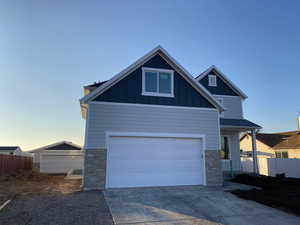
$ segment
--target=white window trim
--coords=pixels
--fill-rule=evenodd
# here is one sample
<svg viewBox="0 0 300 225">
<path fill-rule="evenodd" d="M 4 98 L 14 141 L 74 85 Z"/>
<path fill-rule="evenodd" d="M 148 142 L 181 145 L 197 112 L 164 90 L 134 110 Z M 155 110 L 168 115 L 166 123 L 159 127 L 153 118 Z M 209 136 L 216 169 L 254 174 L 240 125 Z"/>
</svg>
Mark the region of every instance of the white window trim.
<svg viewBox="0 0 300 225">
<path fill-rule="evenodd" d="M 174 97 L 174 71 L 172 70 L 164 69 L 154 68 L 142 67 L 142 95 L 145 96 L 151 96 L 168 97 Z M 157 72 L 166 72 L 171 74 L 171 92 L 170 94 L 164 93 L 159 93 L 159 83 L 158 85 L 159 79 L 157 79 L 157 88 L 158 88 L 157 92 L 146 92 L 145 89 L 146 85 L 145 84 L 145 72 L 147 71 L 159 73 Z"/>
<path fill-rule="evenodd" d="M 208 75 L 208 86 L 215 87 L 217 87 L 217 76 L 215 75 Z M 216 82 L 211 82 L 212 80 L 213 78 L 215 81 Z"/>
<path fill-rule="evenodd" d="M 286 158 L 289 158 L 289 154 L 287 150 L 278 150 L 280 151 L 275 151 L 275 158 L 277 158 L 276 155 L 276 153 L 280 153 L 280 159 L 286 159 L 283 157 L 283 153 L 287 153 L 287 155 L 288 157 Z"/>
<path fill-rule="evenodd" d="M 217 101 L 224 107 L 224 99 L 221 97 L 216 97 Z M 222 111 L 220 114 L 220 117 L 223 118 L 224 118 L 225 114 L 223 113 L 226 111 Z"/>
<path fill-rule="evenodd" d="M 228 159 L 220 159 L 224 161 L 228 161 L 232 160 L 231 151 L 231 135 L 220 135 L 221 138 L 223 137 L 227 137 L 228 141 L 228 149 L 229 147 L 228 152 Z M 220 144 L 221 142 L 221 141 L 220 139 Z"/>
</svg>

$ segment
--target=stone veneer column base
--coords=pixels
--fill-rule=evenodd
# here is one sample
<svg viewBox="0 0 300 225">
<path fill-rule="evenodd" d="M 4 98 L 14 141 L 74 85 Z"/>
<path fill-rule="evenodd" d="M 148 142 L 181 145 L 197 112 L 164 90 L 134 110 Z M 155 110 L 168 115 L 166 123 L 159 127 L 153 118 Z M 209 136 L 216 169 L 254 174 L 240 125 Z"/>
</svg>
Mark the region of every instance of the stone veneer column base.
<svg viewBox="0 0 300 225">
<path fill-rule="evenodd" d="M 220 152 L 221 151 L 215 150 L 206 150 L 205 153 L 205 158 L 206 178 L 206 185 L 209 186 L 222 186 L 223 184 L 223 174 L 221 165 Z"/>
<path fill-rule="evenodd" d="M 87 149 L 85 150 L 84 159 L 83 182 L 83 190 L 101 190 L 105 189 L 106 181 L 106 162 L 107 156 L 106 158 L 107 153 L 106 149 Z"/>
</svg>

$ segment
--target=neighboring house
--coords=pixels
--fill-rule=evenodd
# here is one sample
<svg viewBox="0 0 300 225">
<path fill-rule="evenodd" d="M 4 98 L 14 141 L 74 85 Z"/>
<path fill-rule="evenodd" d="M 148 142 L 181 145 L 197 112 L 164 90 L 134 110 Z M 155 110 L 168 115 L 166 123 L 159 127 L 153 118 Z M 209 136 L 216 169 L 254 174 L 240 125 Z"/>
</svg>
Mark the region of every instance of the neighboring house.
<svg viewBox="0 0 300 225">
<path fill-rule="evenodd" d="M 255 129 L 260 129 L 261 127 L 243 118 L 242 101 L 248 97 L 214 66 L 210 68 L 196 78 L 190 74 L 160 46 L 159 46 L 107 81 L 90 85 L 84 87 L 84 96 L 80 101 L 83 118 L 86 118 L 85 145 L 85 157 L 83 186 L 85 190 L 119 187 L 190 185 L 222 185 L 223 182 L 220 151 L 224 169 L 229 169 L 229 159 L 233 160 L 233 170 L 240 171 L 239 133 L 251 130 L 255 138 Z"/>
<path fill-rule="evenodd" d="M 82 147 L 71 142 L 62 141 L 56 143 L 45 146 L 29 151 L 34 154 L 34 160 L 33 158 L 34 167 L 38 169 L 42 173 L 53 173 L 51 174 L 58 173 L 58 174 L 67 173 L 73 169 L 82 169 L 83 165 Z"/>
<path fill-rule="evenodd" d="M 0 146 L 0 154 L 11 155 L 21 155 L 22 153 L 22 151 L 20 147 L 18 146 Z"/>
<path fill-rule="evenodd" d="M 300 158 L 300 129 L 295 131 L 276 133 L 259 133 L 256 135 L 257 157 L 274 158 Z M 240 139 L 240 144 L 241 152 L 247 154 L 245 155 L 251 156 L 252 140 L 250 134 L 246 134 Z M 300 122 L 300 117 L 299 120 Z"/>
</svg>

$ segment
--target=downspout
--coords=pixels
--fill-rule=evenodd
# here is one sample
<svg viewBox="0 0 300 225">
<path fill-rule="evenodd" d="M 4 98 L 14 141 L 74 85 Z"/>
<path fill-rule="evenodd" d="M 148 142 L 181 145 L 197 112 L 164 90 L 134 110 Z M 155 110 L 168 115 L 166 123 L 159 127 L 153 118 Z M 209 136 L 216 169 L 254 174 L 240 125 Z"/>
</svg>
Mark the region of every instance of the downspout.
<svg viewBox="0 0 300 225">
<path fill-rule="evenodd" d="M 256 139 L 256 129 L 252 129 L 254 130 L 251 130 L 252 142 L 252 150 L 253 166 L 253 173 L 257 175 L 258 173 L 259 175 L 259 170 L 257 160 L 257 154 Z"/>
</svg>

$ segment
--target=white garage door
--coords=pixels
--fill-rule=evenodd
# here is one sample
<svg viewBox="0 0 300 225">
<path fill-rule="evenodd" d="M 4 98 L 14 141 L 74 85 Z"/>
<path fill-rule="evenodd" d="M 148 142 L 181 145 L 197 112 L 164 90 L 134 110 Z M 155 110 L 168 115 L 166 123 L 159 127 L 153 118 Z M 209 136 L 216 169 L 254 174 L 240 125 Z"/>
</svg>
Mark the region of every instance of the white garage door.
<svg viewBox="0 0 300 225">
<path fill-rule="evenodd" d="M 70 170 L 75 169 L 82 169 L 83 167 L 83 157 L 81 153 L 70 153 L 66 154 L 58 153 L 41 153 L 40 158 L 40 172 L 43 173 L 48 173 L 53 174 L 68 173 Z"/>
<path fill-rule="evenodd" d="M 143 136 L 139 137 L 121 136 L 110 136 L 108 140 L 107 171 L 107 187 L 127 187 L 150 186 L 194 185 L 203 184 L 204 176 L 204 170 L 202 154 L 203 152 L 203 138 L 197 138 L 163 137 Z"/>
</svg>

